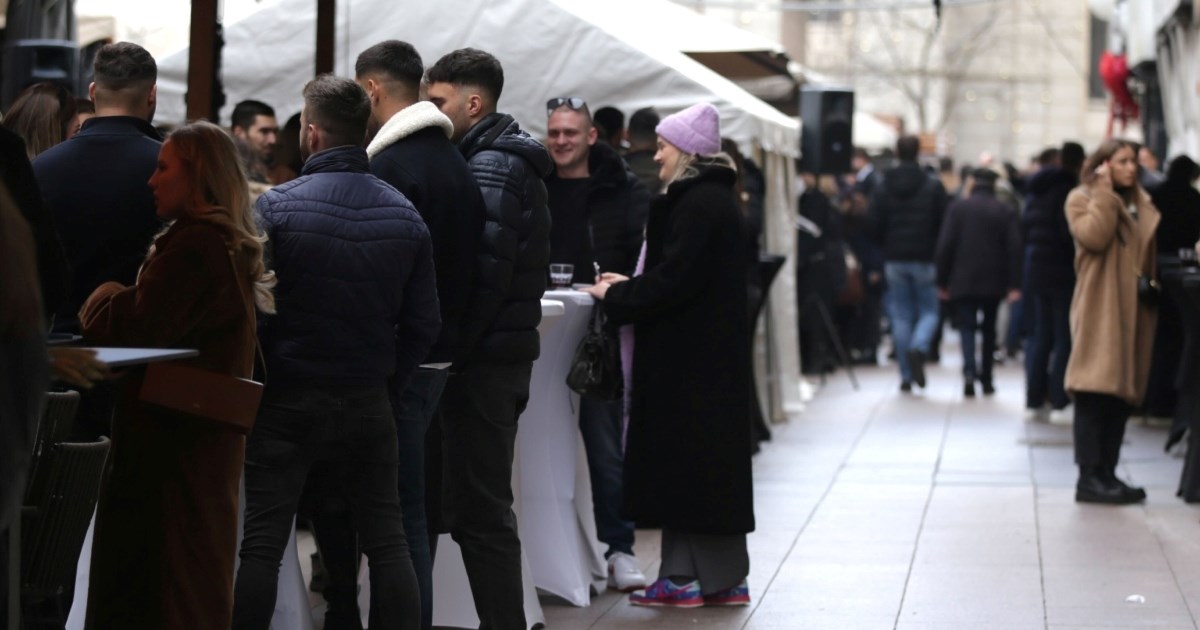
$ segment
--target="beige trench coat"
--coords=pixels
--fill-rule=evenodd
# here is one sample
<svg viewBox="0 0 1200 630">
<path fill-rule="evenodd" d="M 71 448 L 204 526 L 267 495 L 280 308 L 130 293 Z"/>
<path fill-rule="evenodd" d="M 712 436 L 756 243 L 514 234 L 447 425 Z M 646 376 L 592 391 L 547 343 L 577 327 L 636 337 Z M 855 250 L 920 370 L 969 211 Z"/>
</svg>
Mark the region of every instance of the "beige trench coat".
<svg viewBox="0 0 1200 630">
<path fill-rule="evenodd" d="M 1156 309 L 1140 304 L 1137 295 L 1138 274 L 1154 279 L 1156 270 L 1155 234 L 1161 215 L 1140 186 L 1136 194 L 1138 215 L 1136 220 L 1126 211 L 1123 200 L 1107 186 L 1085 185 L 1074 189 L 1068 197 L 1065 211 L 1076 246 L 1075 264 L 1077 281 L 1070 312 L 1072 351 L 1066 374 L 1066 389 L 1071 392 L 1086 392 L 1113 395 L 1135 405 L 1140 404 L 1146 390 L 1157 317 Z"/>
</svg>

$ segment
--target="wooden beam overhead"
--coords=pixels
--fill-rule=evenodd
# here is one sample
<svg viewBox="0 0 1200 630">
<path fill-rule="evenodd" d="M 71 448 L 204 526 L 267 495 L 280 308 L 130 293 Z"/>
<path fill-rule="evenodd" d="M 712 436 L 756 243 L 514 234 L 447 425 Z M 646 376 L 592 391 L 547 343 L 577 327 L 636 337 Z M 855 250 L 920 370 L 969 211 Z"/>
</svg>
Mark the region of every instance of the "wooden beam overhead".
<svg viewBox="0 0 1200 630">
<path fill-rule="evenodd" d="M 187 114 L 188 121 L 204 119 L 219 123 L 219 113 L 216 101 L 218 87 L 216 74 L 219 66 L 217 55 L 217 36 L 218 0 L 192 0 L 191 9 L 190 43 L 188 73 L 188 89 L 186 94 Z"/>
<path fill-rule="evenodd" d="M 335 25 L 336 17 L 336 0 L 317 0 L 316 51 L 316 74 L 333 73 L 334 68 Z"/>
</svg>

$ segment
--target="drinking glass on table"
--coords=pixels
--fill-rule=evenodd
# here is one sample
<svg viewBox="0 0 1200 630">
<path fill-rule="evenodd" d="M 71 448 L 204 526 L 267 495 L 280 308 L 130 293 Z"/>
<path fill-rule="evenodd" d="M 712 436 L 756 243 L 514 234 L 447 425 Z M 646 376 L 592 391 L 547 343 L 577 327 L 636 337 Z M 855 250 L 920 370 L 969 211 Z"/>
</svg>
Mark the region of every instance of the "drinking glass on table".
<svg viewBox="0 0 1200 630">
<path fill-rule="evenodd" d="M 573 276 L 574 270 L 573 264 L 553 263 L 550 266 L 550 277 L 552 288 L 557 289 L 564 289 L 570 287 Z"/>
</svg>

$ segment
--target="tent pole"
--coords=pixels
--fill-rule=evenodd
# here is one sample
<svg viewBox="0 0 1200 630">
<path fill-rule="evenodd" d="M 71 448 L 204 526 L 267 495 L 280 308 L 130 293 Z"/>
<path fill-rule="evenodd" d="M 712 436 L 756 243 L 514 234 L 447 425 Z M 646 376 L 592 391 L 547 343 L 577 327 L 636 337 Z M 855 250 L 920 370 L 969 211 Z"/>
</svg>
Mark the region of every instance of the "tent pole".
<svg viewBox="0 0 1200 630">
<path fill-rule="evenodd" d="M 218 21 L 218 0 L 193 0 L 191 4 L 191 16 L 189 62 L 187 78 L 188 86 L 186 96 L 187 120 L 207 119 L 217 122 L 219 105 L 216 100 L 218 90 L 217 73 L 219 68 Z"/>
<path fill-rule="evenodd" d="M 334 54 L 336 10 L 336 0 L 317 0 L 316 51 L 316 74 L 330 73 L 334 72 Z"/>
</svg>

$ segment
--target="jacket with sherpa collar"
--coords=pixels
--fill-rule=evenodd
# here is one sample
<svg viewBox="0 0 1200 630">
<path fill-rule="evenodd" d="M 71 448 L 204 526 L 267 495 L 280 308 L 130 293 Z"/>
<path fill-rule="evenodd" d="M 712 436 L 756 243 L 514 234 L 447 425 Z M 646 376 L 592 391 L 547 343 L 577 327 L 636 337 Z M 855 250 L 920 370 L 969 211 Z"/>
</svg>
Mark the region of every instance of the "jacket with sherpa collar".
<svg viewBox="0 0 1200 630">
<path fill-rule="evenodd" d="M 477 252 L 484 226 L 485 211 L 481 194 L 464 157 L 449 139 L 453 129 L 452 122 L 430 102 L 419 102 L 400 111 L 384 124 L 367 148 L 372 173 L 393 186 L 412 202 L 428 227 L 432 240 L 442 323 L 441 334 L 424 362 L 431 363 L 452 362 L 460 358 L 460 323 L 472 293 Z"/>
</svg>

